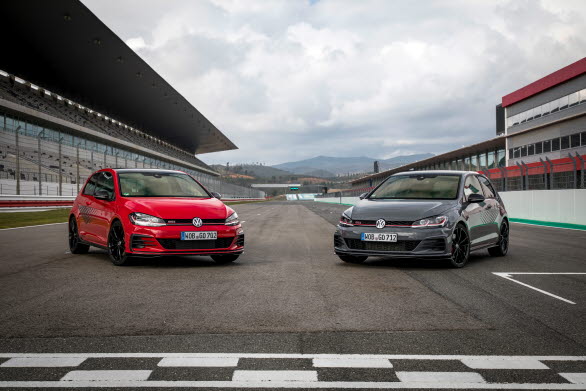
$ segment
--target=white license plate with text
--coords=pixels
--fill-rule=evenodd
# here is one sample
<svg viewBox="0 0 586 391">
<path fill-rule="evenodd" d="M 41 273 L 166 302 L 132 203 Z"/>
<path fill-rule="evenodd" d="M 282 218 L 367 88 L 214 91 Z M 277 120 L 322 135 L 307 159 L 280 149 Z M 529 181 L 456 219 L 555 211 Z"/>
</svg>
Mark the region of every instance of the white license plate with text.
<svg viewBox="0 0 586 391">
<path fill-rule="evenodd" d="M 397 234 L 391 233 L 362 233 L 361 236 L 361 240 L 364 241 L 390 242 L 397 242 Z"/>
<path fill-rule="evenodd" d="M 217 238 L 217 231 L 192 231 L 188 232 L 181 232 L 181 240 L 216 240 Z"/>
</svg>

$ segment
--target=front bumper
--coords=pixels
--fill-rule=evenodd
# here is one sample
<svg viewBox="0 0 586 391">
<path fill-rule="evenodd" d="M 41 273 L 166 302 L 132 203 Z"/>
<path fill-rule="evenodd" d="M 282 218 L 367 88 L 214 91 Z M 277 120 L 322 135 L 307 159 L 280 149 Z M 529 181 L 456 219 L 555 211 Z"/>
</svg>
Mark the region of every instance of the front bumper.
<svg viewBox="0 0 586 391">
<path fill-rule="evenodd" d="M 337 226 L 334 236 L 334 250 L 337 255 L 372 256 L 381 256 L 397 258 L 450 258 L 452 250 L 452 229 L 450 226 L 439 228 L 386 227 L 380 230 L 375 227 L 358 226 L 348 227 Z M 397 233 L 397 243 L 373 242 L 361 242 L 361 233 Z"/>
<path fill-rule="evenodd" d="M 241 254 L 244 249 L 244 234 L 241 225 L 234 226 L 216 225 L 207 225 L 197 228 L 193 226 L 177 226 L 147 227 L 132 225 L 127 234 L 127 251 L 129 255 L 144 256 L 197 255 Z M 195 231 L 217 231 L 217 240 L 181 240 L 181 232 L 192 232 Z"/>
</svg>

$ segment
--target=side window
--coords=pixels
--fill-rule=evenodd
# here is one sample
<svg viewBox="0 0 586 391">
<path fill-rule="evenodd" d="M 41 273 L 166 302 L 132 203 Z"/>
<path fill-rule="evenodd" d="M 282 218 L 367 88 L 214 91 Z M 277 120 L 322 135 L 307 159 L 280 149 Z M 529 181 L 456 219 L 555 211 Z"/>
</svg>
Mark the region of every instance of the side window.
<svg viewBox="0 0 586 391">
<path fill-rule="evenodd" d="M 95 190 L 98 174 L 94 174 L 89 180 L 86 185 L 83 191 L 83 194 L 93 196 Z"/>
<path fill-rule="evenodd" d="M 467 199 L 470 194 L 483 194 L 482 191 L 481 186 L 478 180 L 475 175 L 471 175 L 466 178 L 465 184 L 464 182 L 464 194 Z"/>
<path fill-rule="evenodd" d="M 492 186 L 488 180 L 484 177 L 480 176 L 478 178 L 480 182 L 485 198 L 495 198 L 496 193 L 495 192 Z"/>
<path fill-rule="evenodd" d="M 97 175 L 97 180 L 96 187 L 95 191 L 101 190 L 105 190 L 108 194 L 110 199 L 114 199 L 114 186 L 113 175 L 109 172 L 102 172 Z"/>
</svg>

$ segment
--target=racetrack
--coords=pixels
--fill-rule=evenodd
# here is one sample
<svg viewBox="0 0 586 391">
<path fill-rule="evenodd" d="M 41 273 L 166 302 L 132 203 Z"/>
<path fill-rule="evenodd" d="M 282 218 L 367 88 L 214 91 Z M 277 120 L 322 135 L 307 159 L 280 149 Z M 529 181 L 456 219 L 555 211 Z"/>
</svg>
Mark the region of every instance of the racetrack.
<svg viewBox="0 0 586 391">
<path fill-rule="evenodd" d="M 586 273 L 586 232 L 580 231 L 512 224 L 510 254 L 502 258 L 491 258 L 486 250 L 472 254 L 470 263 L 464 269 L 450 269 L 440 262 L 371 258 L 363 265 L 344 264 L 332 253 L 333 228 L 345 206 L 307 202 L 269 202 L 234 206 L 242 219 L 246 237 L 245 252 L 235 264 L 216 265 L 207 257 L 136 259 L 130 267 L 114 267 L 103 251 L 93 249 L 89 255 L 71 255 L 67 249 L 65 224 L 0 231 L 2 250 L 0 257 L 0 352 L 225 352 L 508 355 L 586 355 L 586 274 L 528 274 L 508 275 L 521 284 L 493 273 Z"/>
</svg>

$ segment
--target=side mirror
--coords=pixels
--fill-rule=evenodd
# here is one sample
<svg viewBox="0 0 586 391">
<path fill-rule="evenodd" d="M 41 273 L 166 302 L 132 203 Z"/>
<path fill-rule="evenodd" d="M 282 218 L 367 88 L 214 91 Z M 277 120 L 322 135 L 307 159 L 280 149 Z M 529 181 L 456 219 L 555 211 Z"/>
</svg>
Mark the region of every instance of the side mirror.
<svg viewBox="0 0 586 391">
<path fill-rule="evenodd" d="M 365 192 L 365 193 L 360 194 L 359 199 L 361 199 L 361 200 L 365 198 L 366 198 L 366 197 L 368 193 Z"/>
<path fill-rule="evenodd" d="M 215 198 L 220 199 L 222 198 L 221 194 L 220 194 L 216 192 L 211 192 L 211 195 Z"/>
<path fill-rule="evenodd" d="M 94 193 L 94 198 L 101 200 L 111 201 L 110 200 L 110 194 L 105 190 L 99 190 Z"/>
<path fill-rule="evenodd" d="M 485 197 L 481 194 L 470 194 L 468 197 L 468 202 L 471 203 L 480 203 L 485 201 Z"/>
</svg>

